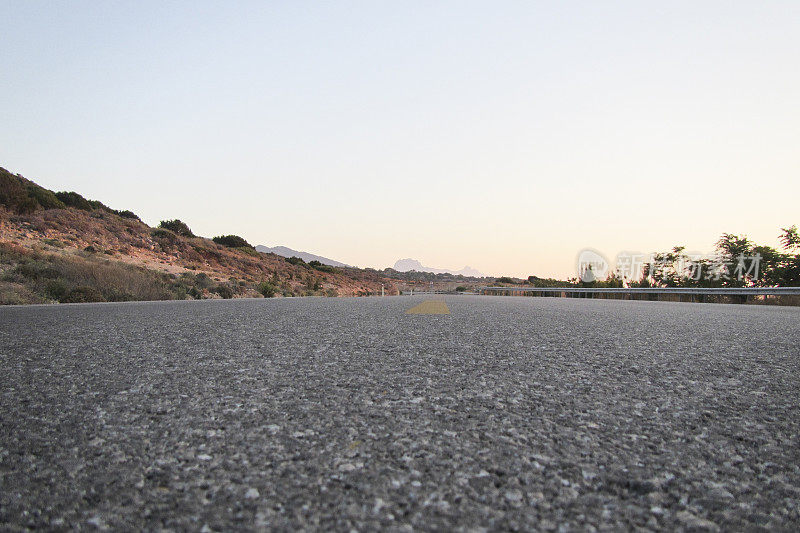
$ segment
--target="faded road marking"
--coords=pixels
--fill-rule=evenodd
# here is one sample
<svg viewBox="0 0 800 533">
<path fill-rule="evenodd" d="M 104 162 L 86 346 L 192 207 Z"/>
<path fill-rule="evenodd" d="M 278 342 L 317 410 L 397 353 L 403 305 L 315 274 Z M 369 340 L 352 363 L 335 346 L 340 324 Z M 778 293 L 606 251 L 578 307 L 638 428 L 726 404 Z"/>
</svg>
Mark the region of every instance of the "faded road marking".
<svg viewBox="0 0 800 533">
<path fill-rule="evenodd" d="M 406 311 L 407 314 L 450 314 L 449 308 L 444 301 L 436 300 L 430 300 L 421 303 L 411 308 Z"/>
</svg>

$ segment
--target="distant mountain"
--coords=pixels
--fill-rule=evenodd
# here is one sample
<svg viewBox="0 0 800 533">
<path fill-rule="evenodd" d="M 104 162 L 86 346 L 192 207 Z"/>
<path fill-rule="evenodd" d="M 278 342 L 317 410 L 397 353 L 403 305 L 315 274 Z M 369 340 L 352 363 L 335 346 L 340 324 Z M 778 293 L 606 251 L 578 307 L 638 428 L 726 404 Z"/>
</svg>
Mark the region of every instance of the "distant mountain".
<svg viewBox="0 0 800 533">
<path fill-rule="evenodd" d="M 310 253 L 296 250 L 283 246 L 269 247 L 263 245 L 259 245 L 254 248 L 261 253 L 272 253 L 284 257 L 298 257 L 302 259 L 307 263 L 314 260 L 318 261 L 323 264 L 338 267 L 345 267 L 350 266 L 344 263 Z"/>
<path fill-rule="evenodd" d="M 466 266 L 460 270 L 443 269 L 423 266 L 418 260 L 408 258 L 398 260 L 393 267 L 397 272 L 406 272 L 414 270 L 420 272 L 428 272 L 438 274 L 447 274 L 460 275 L 474 277 L 484 277 L 484 274 L 477 270 L 468 266 Z"/>
</svg>

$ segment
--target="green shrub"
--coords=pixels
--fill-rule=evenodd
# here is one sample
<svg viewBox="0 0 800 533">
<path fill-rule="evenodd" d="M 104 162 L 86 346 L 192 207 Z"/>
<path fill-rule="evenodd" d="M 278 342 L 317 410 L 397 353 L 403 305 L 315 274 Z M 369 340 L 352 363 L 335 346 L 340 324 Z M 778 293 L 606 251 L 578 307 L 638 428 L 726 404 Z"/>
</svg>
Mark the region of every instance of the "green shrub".
<svg viewBox="0 0 800 533">
<path fill-rule="evenodd" d="M 188 296 L 188 292 L 187 288 L 179 284 L 172 287 L 173 299 L 180 300 L 185 300 Z"/>
<path fill-rule="evenodd" d="M 52 279 L 58 278 L 60 274 L 58 270 L 48 263 L 35 260 L 19 264 L 13 271 L 13 273 L 18 275 L 25 279 L 36 281 Z"/>
<path fill-rule="evenodd" d="M 285 261 L 293 265 L 297 265 L 302 266 L 308 268 L 308 264 L 301 258 L 295 256 L 291 256 L 293 257 L 285 258 Z"/>
<path fill-rule="evenodd" d="M 77 303 L 100 302 L 105 301 L 102 294 L 95 288 L 88 286 L 81 286 L 70 290 L 60 301 L 64 303 Z"/>
<path fill-rule="evenodd" d="M 44 287 L 44 293 L 50 298 L 57 301 L 62 301 L 70 291 L 69 286 L 64 279 L 55 279 L 47 282 Z"/>
<path fill-rule="evenodd" d="M 203 294 L 201 290 L 200 290 L 196 287 L 190 287 L 187 292 L 189 296 L 195 299 L 201 299 L 203 298 Z"/>
<path fill-rule="evenodd" d="M 67 206 L 87 211 L 92 211 L 92 205 L 88 200 L 78 193 L 73 191 L 67 192 L 68 191 L 55 192 L 55 197 Z"/>
<path fill-rule="evenodd" d="M 235 249 L 241 252 L 254 257 L 260 257 L 260 252 L 251 247 L 236 247 Z"/>
<path fill-rule="evenodd" d="M 317 260 L 313 260 L 307 263 L 311 267 L 319 271 L 324 272 L 331 273 L 335 272 L 334 267 L 324 264 Z"/>
<path fill-rule="evenodd" d="M 0 282 L 0 305 L 19 305 L 37 303 L 44 303 L 43 301 L 24 287 L 16 285 L 6 285 Z"/>
<path fill-rule="evenodd" d="M 21 204 L 28 199 L 28 195 L 21 179 L 7 171 L 6 169 L 0 168 L 0 204 L 14 211 L 23 212 Z"/>
<path fill-rule="evenodd" d="M 155 239 L 166 243 L 171 245 L 176 244 L 179 240 L 178 236 L 170 230 L 161 228 L 156 228 L 151 231 L 151 236 Z"/>
<path fill-rule="evenodd" d="M 42 242 L 48 245 L 59 248 L 63 248 L 67 245 L 65 243 L 59 240 L 55 239 L 44 239 Z"/>
<path fill-rule="evenodd" d="M 230 299 L 234 297 L 234 292 L 232 288 L 226 284 L 220 284 L 215 287 L 210 291 L 217 294 L 224 299 Z"/>
<path fill-rule="evenodd" d="M 21 199 L 17 206 L 18 211 L 22 214 L 27 214 L 31 213 L 35 211 L 39 208 L 39 203 L 33 198 L 29 197 L 25 197 Z"/>
<path fill-rule="evenodd" d="M 201 289 L 207 289 L 213 286 L 214 284 L 213 280 L 205 273 L 202 272 L 197 274 L 194 278 L 195 284 Z M 190 276 L 191 274 L 186 273 Z"/>
<path fill-rule="evenodd" d="M 114 210 L 113 213 L 123 218 L 139 220 L 141 220 L 136 214 L 129 210 Z"/>
<path fill-rule="evenodd" d="M 42 208 L 46 209 L 61 208 L 66 207 L 52 191 L 43 188 L 17 174 L 17 176 L 0 167 L 0 204 L 20 214 L 27 214 Z"/>
<path fill-rule="evenodd" d="M 108 212 L 112 212 L 114 211 L 101 202 L 97 200 L 88 200 L 89 206 L 90 204 L 91 209 L 107 211 Z"/>
<path fill-rule="evenodd" d="M 272 283 L 268 282 L 260 282 L 257 287 L 257 291 L 262 294 L 266 298 L 270 298 L 274 297 L 277 291 L 277 287 L 275 287 Z"/>
<path fill-rule="evenodd" d="M 225 235 L 221 236 L 213 237 L 212 241 L 223 246 L 234 248 L 244 247 L 253 248 L 246 240 L 239 236 L 235 235 Z"/>
<path fill-rule="evenodd" d="M 165 220 L 160 222 L 159 227 L 160 228 L 166 229 L 171 231 L 178 235 L 186 237 L 195 237 L 195 236 L 187 224 L 178 219 L 172 220 Z"/>
<path fill-rule="evenodd" d="M 30 185 L 28 188 L 28 196 L 36 201 L 38 205 L 45 209 L 63 209 L 66 205 L 56 197 L 57 196 L 51 191 L 35 185 Z"/>
</svg>

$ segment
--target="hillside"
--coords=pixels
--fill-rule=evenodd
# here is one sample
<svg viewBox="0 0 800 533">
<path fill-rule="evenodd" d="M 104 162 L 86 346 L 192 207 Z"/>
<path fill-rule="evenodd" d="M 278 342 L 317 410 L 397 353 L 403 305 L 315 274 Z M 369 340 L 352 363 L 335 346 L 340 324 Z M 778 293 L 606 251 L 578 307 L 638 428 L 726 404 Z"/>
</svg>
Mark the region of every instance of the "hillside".
<svg viewBox="0 0 800 533">
<path fill-rule="evenodd" d="M 242 239 L 206 238 L 193 235 L 187 226 L 178 226 L 176 230 L 149 227 L 132 212 L 114 210 L 97 201 L 88 200 L 78 193 L 50 191 L 19 175 L 0 168 L 0 303 L 27 303 L 183 299 L 277 296 L 356 296 L 380 293 L 382 283 L 388 295 L 396 293 L 395 283 L 376 272 L 352 268 L 337 268 L 260 253 Z"/>
</svg>

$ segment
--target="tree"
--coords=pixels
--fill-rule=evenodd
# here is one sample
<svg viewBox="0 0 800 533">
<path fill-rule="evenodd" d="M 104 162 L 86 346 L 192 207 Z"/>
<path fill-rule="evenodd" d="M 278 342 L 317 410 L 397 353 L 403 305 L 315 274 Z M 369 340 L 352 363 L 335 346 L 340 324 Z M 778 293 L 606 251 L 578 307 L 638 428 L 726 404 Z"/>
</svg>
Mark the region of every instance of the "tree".
<svg viewBox="0 0 800 533">
<path fill-rule="evenodd" d="M 788 251 L 792 251 L 800 249 L 800 234 L 798 234 L 798 230 L 796 225 L 792 225 L 791 227 L 787 228 L 781 228 L 782 234 L 779 238 L 782 244 L 783 248 Z"/>
<path fill-rule="evenodd" d="M 779 265 L 777 269 L 776 277 L 779 281 L 778 285 L 789 286 L 800 286 L 800 238 L 796 224 L 788 228 L 782 228 L 782 234 L 779 239 L 787 253 L 783 254 Z"/>
<path fill-rule="evenodd" d="M 747 237 L 724 233 L 716 244 L 719 260 L 716 266 L 720 271 L 715 275 L 719 275 L 723 285 L 731 287 L 741 287 L 754 283 L 754 273 L 759 264 L 760 260 L 754 258 L 753 249 L 754 245 Z"/>
</svg>

